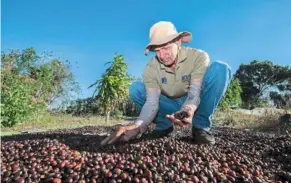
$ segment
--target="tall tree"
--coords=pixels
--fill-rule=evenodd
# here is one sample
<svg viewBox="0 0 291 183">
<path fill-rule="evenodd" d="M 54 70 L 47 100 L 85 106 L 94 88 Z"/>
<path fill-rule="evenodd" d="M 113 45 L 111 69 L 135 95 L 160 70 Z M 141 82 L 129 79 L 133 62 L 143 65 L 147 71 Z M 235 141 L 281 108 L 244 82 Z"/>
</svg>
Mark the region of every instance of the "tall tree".
<svg viewBox="0 0 291 183">
<path fill-rule="evenodd" d="M 242 98 L 244 105 L 244 107 L 249 108 L 256 107 L 256 106 L 260 99 L 267 90 L 271 88 L 274 89 L 278 89 L 278 87 L 289 88 L 286 86 L 290 85 L 291 79 L 291 70 L 289 66 L 274 65 L 271 61 L 259 61 L 255 60 L 248 64 L 241 64 L 239 68 L 235 73 L 234 77 L 239 79 L 242 90 Z"/>
<path fill-rule="evenodd" d="M 95 89 L 93 93 L 93 97 L 95 97 L 96 92 L 97 93 L 96 98 L 101 106 L 103 107 L 103 112 L 105 113 L 106 117 L 106 122 L 109 122 L 110 112 L 112 112 L 117 106 L 119 104 L 127 100 L 129 96 L 129 93 L 128 88 L 130 84 L 130 83 L 133 79 L 127 73 L 127 69 L 128 67 L 126 63 L 123 55 L 115 53 L 113 57 L 113 61 L 105 63 L 105 65 L 110 64 L 111 64 L 106 70 L 106 72 L 102 75 L 101 79 L 97 80 L 96 82 L 89 86 L 89 88 L 95 86 Z"/>
<path fill-rule="evenodd" d="M 30 73 L 29 77 L 37 81 L 38 85 L 38 87 L 34 96 L 35 100 L 37 100 L 41 98 L 43 98 L 46 103 L 50 104 L 61 97 L 65 97 L 64 96 L 69 94 L 69 91 L 78 91 L 78 86 L 74 79 L 73 80 L 73 75 L 70 71 L 70 68 L 68 64 L 65 64 L 60 61 L 62 60 L 57 59 L 53 59 L 48 62 L 36 67 L 37 66 L 30 67 Z"/>
</svg>

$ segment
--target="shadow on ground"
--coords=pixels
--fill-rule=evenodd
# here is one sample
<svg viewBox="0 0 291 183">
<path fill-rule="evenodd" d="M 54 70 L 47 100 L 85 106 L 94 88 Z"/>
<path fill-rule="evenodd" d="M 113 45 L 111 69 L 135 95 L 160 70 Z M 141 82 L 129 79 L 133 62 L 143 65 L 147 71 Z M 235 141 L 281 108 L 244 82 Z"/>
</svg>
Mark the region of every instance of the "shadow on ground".
<svg viewBox="0 0 291 183">
<path fill-rule="evenodd" d="M 9 141 L 20 141 L 50 139 L 52 140 L 55 139 L 62 143 L 66 145 L 72 150 L 91 152 L 103 152 L 114 151 L 115 148 L 119 148 L 117 152 L 122 152 L 122 147 L 124 144 L 124 142 L 116 142 L 113 146 L 115 147 L 106 148 L 110 146 L 101 147 L 101 141 L 103 140 L 117 129 L 118 129 L 119 125 L 114 126 L 102 126 L 94 127 L 88 126 L 79 128 L 71 129 L 64 129 L 54 130 L 43 132 L 32 133 L 7 136 L 1 138 L 2 142 Z M 128 143 L 137 143 L 141 141 L 152 140 L 156 137 L 151 137 L 149 132 L 143 136 L 143 137 L 139 139 L 132 140 Z"/>
</svg>

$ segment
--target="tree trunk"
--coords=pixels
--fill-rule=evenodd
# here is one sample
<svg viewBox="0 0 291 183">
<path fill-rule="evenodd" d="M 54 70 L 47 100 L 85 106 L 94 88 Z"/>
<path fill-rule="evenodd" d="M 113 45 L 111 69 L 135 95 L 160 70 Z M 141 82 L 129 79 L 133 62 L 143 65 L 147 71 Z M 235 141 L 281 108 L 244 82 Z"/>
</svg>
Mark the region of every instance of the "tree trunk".
<svg viewBox="0 0 291 183">
<path fill-rule="evenodd" d="M 108 125 L 110 118 L 109 120 L 110 116 L 110 110 L 109 110 L 106 115 L 106 122 Z"/>
</svg>

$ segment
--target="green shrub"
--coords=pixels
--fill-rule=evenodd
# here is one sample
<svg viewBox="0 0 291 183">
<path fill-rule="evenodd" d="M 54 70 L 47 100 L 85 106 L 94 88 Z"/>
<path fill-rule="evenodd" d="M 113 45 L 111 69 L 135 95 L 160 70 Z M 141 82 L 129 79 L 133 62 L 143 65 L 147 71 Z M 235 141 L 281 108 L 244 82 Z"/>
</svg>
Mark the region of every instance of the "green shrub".
<svg viewBox="0 0 291 183">
<path fill-rule="evenodd" d="M 66 96 L 69 92 L 78 91 L 77 84 L 74 80 L 73 76 L 70 72 L 70 67 L 67 62 L 63 62 L 59 59 L 51 59 L 44 56 L 38 56 L 33 48 L 29 48 L 21 51 L 12 51 L 8 54 L 2 53 L 1 56 L 1 126 L 6 127 L 12 127 L 18 123 L 28 120 L 38 120 L 47 112 L 48 106 L 58 99 Z"/>
<path fill-rule="evenodd" d="M 115 109 L 112 114 L 112 116 L 113 116 L 118 119 L 121 119 L 123 116 L 123 112 L 121 110 L 117 109 Z"/>
<path fill-rule="evenodd" d="M 229 86 L 221 102 L 219 103 L 218 108 L 218 109 L 223 110 L 230 109 L 228 108 L 234 107 L 238 107 L 240 106 L 242 102 L 241 98 L 241 94 L 242 90 L 240 85 L 238 79 L 233 78 L 231 81 Z"/>
<path fill-rule="evenodd" d="M 20 122 L 27 119 L 31 114 L 34 108 L 32 99 L 31 94 L 33 90 L 34 89 L 30 86 L 28 82 L 20 78 L 15 75 L 6 73 L 5 72 L 1 72 L 1 126 L 7 127 L 11 127 Z"/>
</svg>

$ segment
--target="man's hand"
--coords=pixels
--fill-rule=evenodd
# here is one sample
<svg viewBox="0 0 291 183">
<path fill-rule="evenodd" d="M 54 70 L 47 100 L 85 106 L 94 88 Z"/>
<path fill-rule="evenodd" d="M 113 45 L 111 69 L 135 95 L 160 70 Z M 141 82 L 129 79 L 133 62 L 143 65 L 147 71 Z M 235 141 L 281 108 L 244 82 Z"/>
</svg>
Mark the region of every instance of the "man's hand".
<svg viewBox="0 0 291 183">
<path fill-rule="evenodd" d="M 180 108 L 182 109 L 173 114 L 165 116 L 169 119 L 175 124 L 180 126 L 181 127 L 187 126 L 187 125 L 191 124 L 193 118 L 194 112 L 195 112 L 197 107 L 193 105 L 187 105 Z"/>
<path fill-rule="evenodd" d="M 117 141 L 118 140 L 123 141 L 127 141 L 131 139 L 135 136 L 140 132 L 140 127 L 138 125 L 134 124 L 132 125 L 122 126 L 116 131 L 102 141 L 101 144 L 102 146 L 107 144 L 111 144 Z"/>
</svg>

